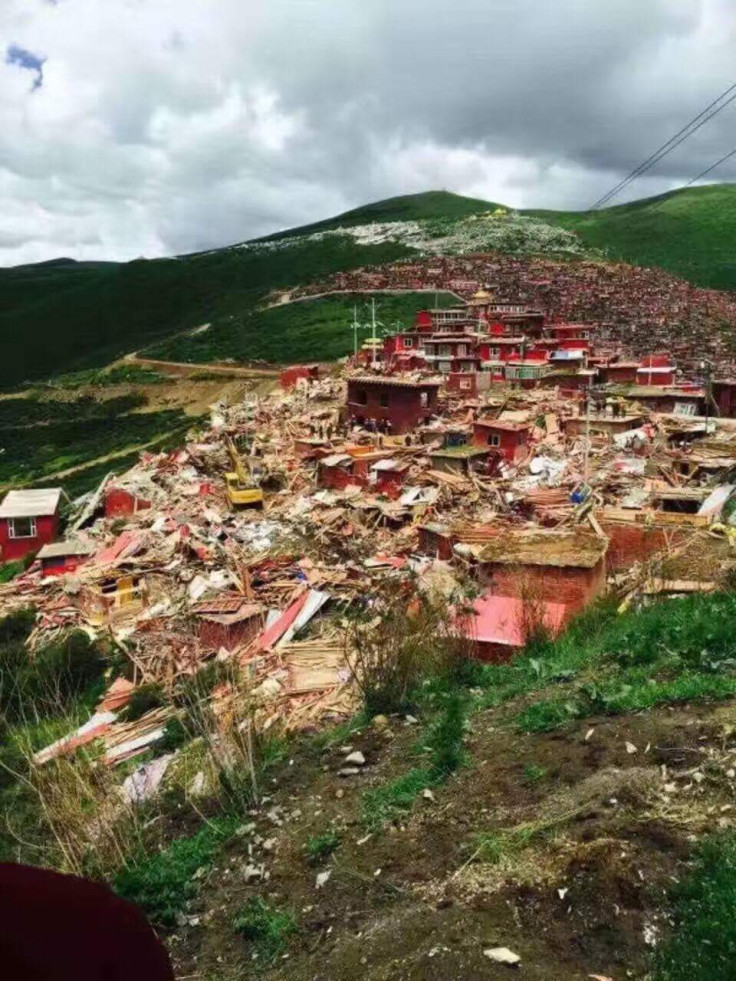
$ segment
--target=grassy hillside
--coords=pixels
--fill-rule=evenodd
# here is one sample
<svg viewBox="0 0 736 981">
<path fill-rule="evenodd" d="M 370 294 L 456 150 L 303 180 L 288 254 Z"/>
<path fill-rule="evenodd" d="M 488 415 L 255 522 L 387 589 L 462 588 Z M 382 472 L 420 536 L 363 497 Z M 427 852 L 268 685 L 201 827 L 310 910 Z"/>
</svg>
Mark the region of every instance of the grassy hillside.
<svg viewBox="0 0 736 981">
<path fill-rule="evenodd" d="M 619 206 L 592 212 L 570 212 L 536 211 L 529 213 L 577 233 L 589 245 L 604 250 L 610 258 L 650 266 L 658 266 L 698 285 L 722 289 L 736 289 L 736 185 L 723 184 L 681 190 Z"/>
<path fill-rule="evenodd" d="M 247 315 L 271 289 L 308 281 L 362 265 L 392 261 L 411 253 L 398 243 L 359 245 L 351 239 L 331 238 L 321 242 L 299 243 L 282 250 L 256 251 L 234 248 L 195 256 L 164 260 L 139 260 L 125 264 L 106 266 L 46 265 L 0 270 L 0 388 L 8 388 L 28 380 L 104 364 L 167 334 L 223 317 Z"/>
<path fill-rule="evenodd" d="M 227 356 L 268 357 L 278 361 L 295 360 L 295 353 L 274 340 L 284 334 L 253 314 L 269 291 L 325 277 L 337 271 L 418 255 L 428 241 L 445 241 L 452 253 L 493 248 L 517 253 L 532 246 L 519 246 L 518 235 L 503 237 L 504 223 L 495 223 L 499 238 L 477 236 L 481 223 L 462 220 L 497 208 L 494 203 L 438 191 L 379 201 L 328 220 L 243 245 L 170 259 L 134 261 L 126 264 L 78 263 L 66 259 L 35 265 L 0 270 L 0 389 L 54 374 L 99 366 L 121 355 L 205 322 L 247 324 L 248 354 L 234 354 L 235 338 L 220 346 L 232 348 Z M 555 227 L 573 232 L 589 247 L 605 250 L 610 258 L 663 267 L 700 285 L 736 289 L 736 188 L 728 184 L 687 190 L 597 212 L 526 212 L 527 218 L 515 220 L 535 248 L 575 255 L 583 251 L 574 235 L 561 242 L 553 242 Z M 421 227 L 421 235 L 388 235 L 384 241 L 358 240 L 350 234 L 318 234 L 372 223 L 411 222 L 405 229 Z M 337 348 L 331 346 L 298 354 L 306 359 L 331 357 Z"/>
<path fill-rule="evenodd" d="M 239 361 L 259 359 L 277 362 L 302 363 L 317 360 L 334 360 L 352 353 L 354 344 L 353 311 L 357 307 L 357 318 L 362 327 L 358 332 L 359 346 L 371 334 L 365 327 L 370 318 L 365 296 L 346 295 L 315 299 L 223 319 L 215 323 L 205 332 L 175 337 L 154 345 L 145 351 L 146 356 L 168 360 L 175 359 L 195 363 L 206 363 L 230 358 Z M 416 313 L 434 302 L 434 296 L 422 292 L 402 295 L 384 295 L 377 300 L 377 320 L 388 330 L 398 324 L 410 326 Z M 436 301 L 443 306 L 458 302 L 452 294 L 439 294 Z"/>
<path fill-rule="evenodd" d="M 423 193 L 393 197 L 353 209 L 331 218 L 295 229 L 283 232 L 267 238 L 276 238 L 296 234 L 305 234 L 378 222 L 410 221 L 427 220 L 442 218 L 457 219 L 499 208 L 498 204 L 480 199 L 470 198 L 444 191 L 431 191 Z"/>
</svg>

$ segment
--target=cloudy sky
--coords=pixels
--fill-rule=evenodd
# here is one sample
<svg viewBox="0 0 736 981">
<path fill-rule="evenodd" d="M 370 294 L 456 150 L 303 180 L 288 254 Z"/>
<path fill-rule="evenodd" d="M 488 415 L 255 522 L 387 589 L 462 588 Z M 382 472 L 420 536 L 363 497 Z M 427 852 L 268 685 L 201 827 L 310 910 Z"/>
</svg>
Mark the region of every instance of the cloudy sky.
<svg viewBox="0 0 736 981">
<path fill-rule="evenodd" d="M 736 3 L 729 0 L 420 0 L 0 0 L 0 266 L 60 256 L 118 259 L 173 254 L 227 244 L 324 217 L 385 196 L 441 188 L 523 207 L 586 208 L 736 80 Z M 736 101 L 629 190 L 628 198 L 663 191 L 686 182 L 736 145 Z M 710 178 L 736 180 L 736 157 Z"/>
</svg>

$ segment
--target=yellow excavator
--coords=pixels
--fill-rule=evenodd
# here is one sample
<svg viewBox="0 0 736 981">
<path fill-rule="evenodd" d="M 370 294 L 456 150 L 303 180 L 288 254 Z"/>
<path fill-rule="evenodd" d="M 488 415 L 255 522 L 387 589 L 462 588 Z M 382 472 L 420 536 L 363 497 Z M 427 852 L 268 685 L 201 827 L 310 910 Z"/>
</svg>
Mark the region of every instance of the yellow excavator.
<svg viewBox="0 0 736 981">
<path fill-rule="evenodd" d="M 263 490 L 254 482 L 252 475 L 247 471 L 231 438 L 227 436 L 227 447 L 232 463 L 233 470 L 225 474 L 226 495 L 231 507 L 238 507 L 253 506 L 262 507 L 264 500 Z"/>
</svg>

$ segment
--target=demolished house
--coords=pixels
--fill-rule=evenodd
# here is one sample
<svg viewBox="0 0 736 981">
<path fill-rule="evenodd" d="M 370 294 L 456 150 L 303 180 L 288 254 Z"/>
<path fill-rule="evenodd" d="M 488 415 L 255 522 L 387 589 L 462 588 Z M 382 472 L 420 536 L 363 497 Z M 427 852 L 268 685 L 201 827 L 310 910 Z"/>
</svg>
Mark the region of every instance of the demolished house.
<svg viewBox="0 0 736 981">
<path fill-rule="evenodd" d="M 85 725 L 40 753 L 44 760 L 99 740 L 111 767 L 158 745 L 172 714 L 158 708 L 129 723 L 120 714 L 139 685 L 155 682 L 170 692 L 211 664 L 231 664 L 246 675 L 259 725 L 302 729 L 341 718 L 357 706 L 346 623 L 357 613 L 366 613 L 382 590 L 411 600 L 418 591 L 434 589 L 471 613 L 463 622 L 472 653 L 485 660 L 509 660 L 537 634 L 555 635 L 588 605 L 611 591 L 629 601 L 663 592 L 711 589 L 732 567 L 730 551 L 736 538 L 736 431 L 723 418 L 704 423 L 681 412 L 663 413 L 620 387 L 590 392 L 590 365 L 619 362 L 630 371 L 625 351 L 598 355 L 595 328 L 578 320 L 548 322 L 535 306 L 496 302 L 490 290 L 477 290 L 472 304 L 424 314 L 393 351 L 413 352 L 411 371 L 398 371 L 388 358 L 372 370 L 350 361 L 339 375 L 292 370 L 270 394 L 214 407 L 209 424 L 196 424 L 178 452 L 142 455 L 137 464 L 74 503 L 65 539 L 59 542 L 59 491 L 10 492 L 0 510 L 3 540 L 45 546 L 27 572 L 0 588 L 2 610 L 33 606 L 39 612 L 30 643 L 35 650 L 73 628 L 110 641 L 124 666 Z M 419 346 L 403 343 L 429 334 L 466 335 L 484 335 L 491 364 L 488 387 L 462 388 L 432 373 L 449 356 L 461 376 L 470 362 L 466 349 L 435 346 L 437 359 L 418 367 Z M 235 448 L 264 502 L 261 510 L 231 508 L 225 485 Z M 565 378 L 547 388 L 530 384 L 553 368 Z M 225 718 L 231 689 L 209 696 Z M 549 358 L 557 349 L 572 352 L 562 369 Z M 527 370 L 507 376 L 505 366 Z M 671 379 L 659 392 L 670 397 Z M 530 359 L 530 340 L 540 347 Z"/>
</svg>

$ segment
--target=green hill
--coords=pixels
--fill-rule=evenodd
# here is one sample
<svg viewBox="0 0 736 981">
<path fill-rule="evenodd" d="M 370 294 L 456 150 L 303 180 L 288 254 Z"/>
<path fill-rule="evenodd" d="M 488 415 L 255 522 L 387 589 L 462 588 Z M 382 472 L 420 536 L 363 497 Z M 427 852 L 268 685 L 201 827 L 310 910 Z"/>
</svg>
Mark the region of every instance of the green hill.
<svg viewBox="0 0 736 981">
<path fill-rule="evenodd" d="M 266 237 L 265 240 L 362 225 L 374 222 L 419 221 L 444 218 L 449 219 L 459 219 L 498 208 L 498 204 L 480 199 L 469 198 L 446 191 L 429 191 L 423 193 L 393 197 L 353 209 L 328 219 Z"/>
<path fill-rule="evenodd" d="M 698 285 L 721 289 L 736 289 L 736 185 L 721 184 L 680 190 L 627 204 L 591 212 L 534 211 L 529 213 L 575 232 L 589 245 L 604 250 L 609 258 L 650 266 L 658 266 Z"/>
<path fill-rule="evenodd" d="M 266 331 L 271 323 L 251 318 L 269 291 L 320 279 L 338 271 L 416 256 L 428 241 L 447 242 L 450 252 L 481 251 L 496 248 L 513 252 L 547 251 L 569 257 L 584 254 L 586 248 L 602 250 L 611 258 L 658 266 L 705 286 L 736 289 L 736 186 L 719 185 L 691 189 L 596 212 L 529 211 L 501 222 L 472 220 L 499 207 L 494 203 L 438 191 L 392 198 L 355 209 L 327 220 L 240 245 L 171 259 L 139 260 L 123 264 L 97 262 L 79 263 L 66 259 L 0 270 L 0 388 L 83 368 L 94 367 L 202 323 L 247 322 Z M 374 238 L 344 231 L 373 223 L 411 223 Z M 256 347 L 273 351 L 275 335 L 260 340 Z M 421 241 L 411 237 L 417 226 L 421 228 Z M 316 349 L 308 357 L 327 356 Z M 285 350 L 280 361 L 292 356 Z"/>
</svg>

